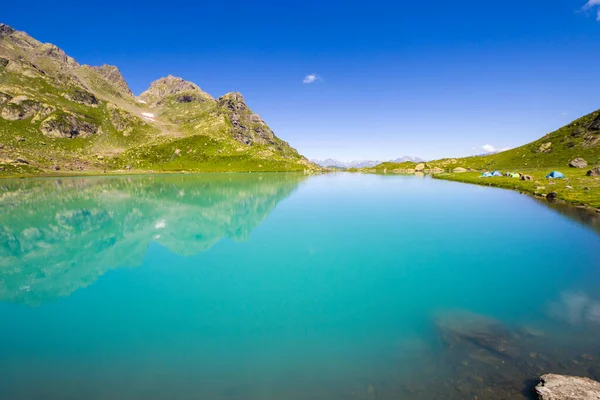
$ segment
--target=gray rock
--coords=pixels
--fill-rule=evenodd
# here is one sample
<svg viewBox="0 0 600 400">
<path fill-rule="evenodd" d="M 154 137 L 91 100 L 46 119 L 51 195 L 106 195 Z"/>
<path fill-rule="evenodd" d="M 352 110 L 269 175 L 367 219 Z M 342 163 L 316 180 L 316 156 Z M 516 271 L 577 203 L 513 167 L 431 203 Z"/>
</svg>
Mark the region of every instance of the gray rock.
<svg viewBox="0 0 600 400">
<path fill-rule="evenodd" d="M 588 171 L 586 175 L 589 176 L 600 176 L 600 166 L 597 166 Z"/>
<path fill-rule="evenodd" d="M 467 172 L 467 169 L 460 167 L 456 167 L 458 168 L 454 168 L 453 171 L 455 173 L 462 173 Z"/>
<path fill-rule="evenodd" d="M 2 110 L 0 116 L 6 120 L 12 121 L 28 119 L 34 116 L 42 107 L 40 103 L 36 101 L 29 99 L 24 96 L 17 96 L 9 101 Z"/>
<path fill-rule="evenodd" d="M 557 198 L 557 193 L 555 192 L 551 192 L 546 195 L 547 200 L 551 202 L 556 200 Z"/>
<path fill-rule="evenodd" d="M 60 167 L 56 165 L 53 165 L 51 168 L 56 171 L 60 170 Z"/>
<path fill-rule="evenodd" d="M 95 106 L 99 103 L 98 99 L 91 93 L 85 90 L 81 89 L 74 89 L 73 92 L 66 95 L 68 99 L 77 103 L 86 105 Z"/>
<path fill-rule="evenodd" d="M 22 158 L 17 158 L 16 157 L 15 162 L 23 164 L 28 164 L 30 163 L 26 160 Z"/>
<path fill-rule="evenodd" d="M 423 171 L 425 169 L 425 165 L 424 163 L 420 163 L 416 165 L 414 169 L 416 170 L 414 171 Z"/>
<path fill-rule="evenodd" d="M 12 34 L 15 32 L 15 29 L 3 23 L 0 23 L 0 38 L 11 35 Z"/>
<path fill-rule="evenodd" d="M 587 161 L 582 158 L 576 158 L 571 161 L 570 160 L 569 166 L 573 168 L 584 168 L 588 166 Z"/>
<path fill-rule="evenodd" d="M 538 149 L 538 152 L 543 153 L 548 153 L 552 152 L 552 142 L 546 142 L 542 144 L 541 144 Z"/>
<path fill-rule="evenodd" d="M 99 67 L 90 67 L 97 72 L 108 82 L 115 86 L 122 91 L 131 96 L 133 96 L 133 94 L 118 68 L 115 66 L 105 64 Z"/>
<path fill-rule="evenodd" d="M 539 400 L 600 400 L 600 383 L 599 383 L 588 378 L 567 376 L 552 374 L 546 374 L 541 377 L 541 382 L 535 387 L 534 391 Z"/>
<path fill-rule="evenodd" d="M 140 95 L 141 99 L 150 105 L 160 105 L 163 99 L 168 96 L 185 92 L 192 92 L 201 97 L 207 99 L 212 99 L 211 96 L 204 92 L 195 84 L 178 77 L 175 77 L 170 75 L 164 78 L 161 78 L 151 83 L 151 87 Z"/>
<path fill-rule="evenodd" d="M 53 114 L 42 122 L 40 129 L 45 136 L 59 138 L 65 138 L 88 137 L 98 133 L 98 127 L 95 125 L 86 121 L 81 117 L 69 114 Z"/>
<path fill-rule="evenodd" d="M 599 116 L 590 124 L 589 129 L 595 131 L 596 131 L 600 130 L 600 116 Z"/>
<path fill-rule="evenodd" d="M 265 144 L 275 144 L 275 136 L 273 132 L 261 118 L 250 110 L 245 103 L 243 96 L 239 93 L 229 93 L 217 99 L 217 104 L 221 113 L 225 114 L 231 123 L 232 127 L 232 137 L 242 143 L 248 145 L 253 145 L 254 143 Z"/>
</svg>

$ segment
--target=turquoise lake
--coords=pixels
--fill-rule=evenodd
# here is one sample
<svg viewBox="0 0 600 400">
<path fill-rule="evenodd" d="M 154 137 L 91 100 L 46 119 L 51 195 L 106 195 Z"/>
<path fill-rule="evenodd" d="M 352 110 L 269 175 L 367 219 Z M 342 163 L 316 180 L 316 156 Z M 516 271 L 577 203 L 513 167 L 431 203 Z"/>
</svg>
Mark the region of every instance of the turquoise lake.
<svg viewBox="0 0 600 400">
<path fill-rule="evenodd" d="M 516 192 L 412 176 L 389 176 L 340 173 L 311 177 L 295 174 L 223 174 L 0 180 L 0 399 L 39 399 L 290 399 L 526 399 L 541 374 L 552 372 L 600 378 L 600 236 L 595 215 L 550 204 Z"/>
</svg>

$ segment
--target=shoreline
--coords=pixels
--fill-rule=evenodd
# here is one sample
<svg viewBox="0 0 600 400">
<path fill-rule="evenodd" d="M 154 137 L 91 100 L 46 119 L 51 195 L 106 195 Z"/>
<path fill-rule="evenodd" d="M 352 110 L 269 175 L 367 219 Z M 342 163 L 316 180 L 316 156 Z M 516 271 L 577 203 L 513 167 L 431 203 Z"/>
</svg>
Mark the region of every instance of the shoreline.
<svg viewBox="0 0 600 400">
<path fill-rule="evenodd" d="M 579 209 L 584 209 L 591 212 L 600 213 L 600 194 L 598 194 L 596 200 L 592 198 L 590 202 L 582 201 L 580 196 L 582 191 L 591 193 L 584 199 L 589 199 L 596 191 L 591 188 L 600 185 L 600 179 L 592 177 L 588 177 L 588 185 L 582 189 L 581 185 L 575 186 L 571 180 L 547 180 L 545 186 L 539 186 L 540 181 L 522 181 L 516 178 L 502 177 L 498 177 L 480 178 L 481 172 L 476 172 L 474 177 L 472 173 L 449 173 L 431 174 L 432 178 L 442 180 L 512 190 L 527 194 L 538 200 L 544 199 L 550 204 L 560 204 Z M 547 195 L 553 192 L 557 195 L 552 201 Z"/>
</svg>

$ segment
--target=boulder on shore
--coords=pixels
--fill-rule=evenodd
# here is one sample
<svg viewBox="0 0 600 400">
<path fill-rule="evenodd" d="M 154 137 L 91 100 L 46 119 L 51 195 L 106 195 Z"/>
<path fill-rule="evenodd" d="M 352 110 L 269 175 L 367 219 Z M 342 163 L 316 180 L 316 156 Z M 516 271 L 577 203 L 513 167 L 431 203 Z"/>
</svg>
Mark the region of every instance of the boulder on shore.
<svg viewBox="0 0 600 400">
<path fill-rule="evenodd" d="M 600 166 L 596 166 L 587 172 L 587 176 L 600 176 Z"/>
<path fill-rule="evenodd" d="M 569 167 L 576 168 L 584 168 L 588 166 L 587 161 L 582 158 L 576 158 L 572 160 L 571 160 L 569 164 Z"/>
<path fill-rule="evenodd" d="M 416 165 L 414 169 L 416 170 L 414 171 L 423 171 L 425 169 L 425 165 L 424 163 L 420 163 Z"/>
<path fill-rule="evenodd" d="M 539 384 L 535 387 L 534 391 L 538 399 L 543 400 L 596 400 L 600 399 L 600 383 L 599 383 L 588 378 L 568 376 L 553 374 L 547 374 L 542 376 Z"/>
</svg>

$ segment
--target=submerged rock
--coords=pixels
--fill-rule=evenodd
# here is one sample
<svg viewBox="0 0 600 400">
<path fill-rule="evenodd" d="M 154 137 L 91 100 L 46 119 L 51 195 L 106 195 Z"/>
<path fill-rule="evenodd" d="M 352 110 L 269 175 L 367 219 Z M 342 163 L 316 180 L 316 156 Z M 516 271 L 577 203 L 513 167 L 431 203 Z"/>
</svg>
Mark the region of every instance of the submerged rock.
<svg viewBox="0 0 600 400">
<path fill-rule="evenodd" d="M 567 376 L 552 374 L 546 374 L 541 377 L 541 382 L 535 387 L 534 391 L 539 400 L 600 400 L 600 383 L 599 383 L 588 378 Z"/>
<path fill-rule="evenodd" d="M 463 342 L 469 343 L 503 356 L 513 358 L 517 355 L 515 350 L 511 343 L 511 332 L 501 323 L 493 318 L 465 311 L 458 311 L 444 314 L 438 317 L 435 322 L 440 333 L 442 339 L 447 346 L 451 347 L 459 345 Z"/>
<path fill-rule="evenodd" d="M 569 167 L 576 168 L 584 168 L 588 166 L 587 161 L 582 158 L 576 158 L 569 162 Z"/>
</svg>

